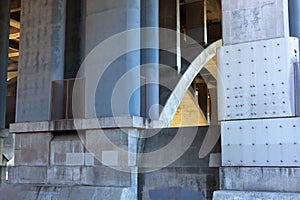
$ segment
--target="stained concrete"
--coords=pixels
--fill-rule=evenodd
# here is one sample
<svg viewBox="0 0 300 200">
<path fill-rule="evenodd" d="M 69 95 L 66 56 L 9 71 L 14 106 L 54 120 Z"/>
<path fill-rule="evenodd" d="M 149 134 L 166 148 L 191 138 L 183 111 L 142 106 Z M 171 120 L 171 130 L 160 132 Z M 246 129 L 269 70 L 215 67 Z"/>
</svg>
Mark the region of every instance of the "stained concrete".
<svg viewBox="0 0 300 200">
<path fill-rule="evenodd" d="M 282 168 L 276 167 L 272 168 L 268 167 L 224 167 L 220 169 L 220 188 L 223 190 L 230 190 L 253 191 L 258 191 L 281 192 L 300 192 L 300 168 Z"/>
<path fill-rule="evenodd" d="M 200 199 L 198 200 L 207 199 L 212 199 L 213 192 L 218 188 L 218 174 L 215 168 L 188 167 L 187 167 L 181 166 L 183 167 L 168 167 L 152 173 L 141 174 L 140 180 L 141 188 L 141 199 L 145 200 L 168 199 Z"/>
<path fill-rule="evenodd" d="M 48 132 L 43 132 L 45 133 L 22 134 L 18 134 L 14 137 L 16 137 L 15 148 L 15 165 L 30 166 L 48 166 L 49 164 L 50 152 L 50 142 L 53 136 L 52 133 Z"/>
<path fill-rule="evenodd" d="M 227 45 L 252 41 L 259 40 L 283 37 L 289 37 L 288 5 L 288 0 L 253 0 L 249 1 L 229 0 L 222 0 L 223 28 L 223 39 L 224 45 Z"/>
<path fill-rule="evenodd" d="M 101 128 L 106 129 L 118 127 L 121 128 L 145 128 L 156 127 L 160 125 L 160 121 L 154 121 L 150 123 L 149 120 L 144 119 L 140 117 L 132 116 L 126 116 L 124 117 L 105 117 L 101 118 L 79 119 L 71 119 L 50 121 L 30 122 L 16 123 L 10 125 L 10 132 L 15 133 L 41 132 L 62 131 L 86 130 L 99 129 Z"/>
<path fill-rule="evenodd" d="M 20 47 L 19 68 L 18 85 L 16 122 L 50 120 L 51 98 L 51 81 L 56 80 L 62 80 L 64 76 L 65 24 L 66 6 L 66 0 L 44 0 L 40 1 L 24 0 L 22 1 L 21 24 L 21 36 Z"/>
<path fill-rule="evenodd" d="M 270 192 L 248 192 L 242 191 L 244 192 L 238 191 L 216 191 L 218 192 L 214 192 L 213 200 L 245 200 L 243 199 L 251 200 L 284 200 L 299 199 L 300 197 L 300 193 L 290 193 Z"/>
<path fill-rule="evenodd" d="M 56 186 L 34 186 L 26 185 L 28 186 L 20 185 L 8 185 L 0 188 L 0 193 L 6 195 L 1 195 L 0 198 L 1 200 L 5 200 L 9 199 L 13 200 L 36 199 L 45 200 L 43 199 L 60 200 L 70 200 L 68 199 L 76 200 L 74 199 L 83 200 L 90 200 L 111 199 L 118 199 L 123 200 L 132 199 L 131 190 L 128 188 L 118 187 L 112 188 L 114 187 L 95 187 L 87 186 L 83 187 L 79 186 L 66 187 Z"/>
<path fill-rule="evenodd" d="M 9 167 L 9 184 L 32 184 L 41 185 L 64 186 L 85 185 L 103 187 L 131 187 L 131 177 L 130 173 L 120 172 L 105 166 L 96 166 L 92 167 L 88 166 L 47 166 L 49 167 L 41 166 L 18 166 L 14 167 Z"/>
<path fill-rule="evenodd" d="M 16 148 L 18 154 L 15 161 L 17 166 L 9 168 L 9 181 L 10 187 L 0 189 L 7 192 L 12 188 L 23 191 L 14 199 L 23 198 L 31 198 L 31 195 L 36 195 L 41 199 L 49 198 L 56 199 L 69 199 L 71 194 L 72 199 L 80 199 L 81 195 L 77 197 L 72 196 L 75 191 L 80 190 L 84 196 L 90 197 L 90 185 L 96 190 L 106 191 L 110 199 L 156 199 L 168 197 L 172 198 L 176 194 L 182 197 L 204 197 L 211 200 L 213 190 L 218 189 L 218 168 L 209 168 L 210 154 L 199 160 L 198 152 L 209 127 L 197 128 L 185 128 L 180 132 L 190 135 L 192 130 L 196 130 L 196 135 L 186 152 L 177 159 L 172 164 L 154 172 L 139 174 L 135 172 L 151 171 L 159 165 L 145 160 L 142 155 L 132 157 L 126 151 L 139 153 L 146 153 L 161 149 L 173 139 L 179 133 L 177 129 L 152 129 L 146 130 L 141 128 L 142 118 L 118 118 L 123 119 L 122 123 L 139 125 L 140 129 L 127 126 L 122 129 L 112 127 L 116 123 L 109 118 L 99 119 L 107 127 L 102 134 L 90 126 L 93 130 L 84 131 L 78 135 L 72 131 L 67 132 L 57 126 L 60 131 L 44 132 L 46 125 L 42 125 L 39 129 L 34 129 L 33 123 L 19 123 L 18 127 L 25 125 L 24 132 L 16 134 L 17 141 Z M 126 154 L 117 153 L 117 163 L 110 167 L 105 166 L 101 162 L 104 151 L 111 151 L 111 143 L 124 150 Z M 176 146 L 172 150 L 159 155 L 161 160 L 183 149 Z M 134 136 L 148 136 L 157 132 L 158 134 L 148 138 L 136 140 Z M 220 147 L 218 143 L 211 152 L 220 152 Z M 184 143 L 187 138 L 183 135 L 179 139 L 179 143 Z M 85 161 L 95 155 L 92 162 Z M 36 185 L 29 190 L 27 184 Z M 99 194 L 92 193 L 97 200 Z M 26 151 L 34 153 L 26 155 Z M 110 141 L 104 140 L 104 135 Z M 117 170 L 124 170 L 128 172 L 121 172 Z M 42 191 L 37 193 L 34 191 Z"/>
</svg>

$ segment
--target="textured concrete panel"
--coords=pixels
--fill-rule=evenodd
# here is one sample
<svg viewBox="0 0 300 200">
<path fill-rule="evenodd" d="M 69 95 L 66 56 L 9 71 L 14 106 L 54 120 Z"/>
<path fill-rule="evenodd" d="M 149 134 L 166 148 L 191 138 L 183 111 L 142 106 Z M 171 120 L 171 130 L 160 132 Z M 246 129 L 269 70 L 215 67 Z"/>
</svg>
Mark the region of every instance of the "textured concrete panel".
<svg viewBox="0 0 300 200">
<path fill-rule="evenodd" d="M 32 184 L 55 185 L 69 186 L 80 185 L 98 186 L 105 187 L 131 187 L 131 173 L 122 172 L 103 166 L 90 167 L 78 166 L 55 166 L 51 167 L 43 166 L 18 166 L 14 167 L 9 167 L 9 184 Z"/>
<path fill-rule="evenodd" d="M 225 45 L 248 42 L 251 41 L 275 38 L 282 37 L 289 37 L 288 5 L 288 0 L 253 0 L 249 1 L 231 0 L 222 0 L 223 28 L 223 41 Z"/>
<path fill-rule="evenodd" d="M 82 184 L 85 185 L 89 185 L 107 187 L 107 186 L 116 187 L 129 187 L 131 184 L 131 175 L 132 174 L 123 172 L 117 171 L 108 167 L 102 167 L 99 166 L 95 167 L 84 167 L 82 170 Z"/>
<path fill-rule="evenodd" d="M 81 173 L 82 171 L 80 167 L 66 167 L 60 166 L 62 167 L 56 166 L 58 167 L 51 167 L 47 169 L 47 184 L 54 185 L 81 185 L 81 179 L 82 175 Z"/>
<path fill-rule="evenodd" d="M 66 0 L 54 0 L 42 1 L 22 0 L 21 25 L 21 31 L 20 52 L 19 65 L 18 84 L 17 105 L 16 122 L 49 120 L 50 114 L 51 81 L 56 80 L 60 80 L 64 78 L 64 68 L 65 18 Z"/>
<path fill-rule="evenodd" d="M 27 134 L 16 134 L 15 155 L 15 165 L 39 166 L 45 166 L 49 165 L 50 151 L 50 142 L 52 138 L 52 133 L 29 133 Z"/>
<path fill-rule="evenodd" d="M 154 133 L 158 133 L 151 137 L 144 139 L 139 139 L 142 146 L 141 149 L 144 153 L 148 153 L 158 151 L 162 152 L 155 155 L 155 162 L 152 160 L 146 160 L 147 156 L 140 155 L 139 166 L 142 167 L 155 167 L 160 166 L 166 163 L 165 161 L 170 159 L 170 155 L 178 155 L 178 158 L 171 163 L 168 164 L 173 167 L 209 167 L 209 153 L 220 153 L 220 143 L 217 139 L 215 144 L 203 144 L 205 138 L 212 134 L 210 131 L 215 131 L 213 132 L 219 133 L 220 131 L 218 126 L 211 126 L 210 128 L 206 127 L 188 128 L 176 129 L 178 128 L 173 128 L 157 130 L 155 129 L 147 130 L 143 131 L 143 135 L 151 135 Z M 192 134 L 192 131 L 197 131 L 196 135 L 188 149 L 183 150 L 176 146 L 171 147 L 169 151 L 167 151 L 166 146 L 172 142 L 177 135 L 181 133 L 182 130 L 183 137 L 175 138 L 182 144 L 186 138 L 185 134 Z M 201 148 L 206 145 L 210 145 L 211 148 L 203 158 L 199 158 L 199 152 Z M 165 165 L 161 167 L 166 167 Z"/>
<path fill-rule="evenodd" d="M 220 189 L 225 190 L 232 190 L 255 191 L 260 191 L 283 192 L 300 192 L 300 168 L 286 168 L 254 167 L 224 167 L 220 169 Z"/>
<path fill-rule="evenodd" d="M 36 167 L 22 166 L 16 167 L 9 167 L 9 183 L 12 184 L 16 184 L 20 183 L 27 184 L 46 184 L 47 182 L 47 167 Z"/>
<path fill-rule="evenodd" d="M 100 187 L 76 186 L 72 187 L 63 187 L 59 186 L 53 187 L 46 186 L 14 185 L 5 185 L 0 188 L 0 200 L 5 200 L 9 199 L 12 200 L 27 200 L 35 199 L 44 200 L 48 199 L 55 200 L 103 200 L 110 199 L 114 200 L 117 199 L 124 200 L 131 199 L 127 197 L 130 195 L 130 189 L 126 188 L 122 188 Z"/>
<path fill-rule="evenodd" d="M 300 197 L 300 193 L 292 193 L 266 192 L 255 192 L 237 191 L 215 191 L 214 194 L 213 199 L 216 200 L 245 200 L 243 199 L 251 200 L 284 200 L 299 199 Z"/>
<path fill-rule="evenodd" d="M 181 167 L 177 167 L 173 168 L 165 168 L 158 171 L 145 174 L 141 174 L 140 178 L 143 183 L 141 194 L 143 200 L 158 199 L 178 199 L 173 195 L 176 194 L 183 199 L 211 199 L 214 190 L 218 189 L 218 170 L 213 168 Z"/>
<path fill-rule="evenodd" d="M 50 164 L 53 165 L 83 165 L 84 163 L 84 147 L 83 143 L 80 139 L 77 134 L 71 134 L 67 135 L 61 135 L 55 136 L 55 137 L 51 142 L 51 147 Z"/>
</svg>

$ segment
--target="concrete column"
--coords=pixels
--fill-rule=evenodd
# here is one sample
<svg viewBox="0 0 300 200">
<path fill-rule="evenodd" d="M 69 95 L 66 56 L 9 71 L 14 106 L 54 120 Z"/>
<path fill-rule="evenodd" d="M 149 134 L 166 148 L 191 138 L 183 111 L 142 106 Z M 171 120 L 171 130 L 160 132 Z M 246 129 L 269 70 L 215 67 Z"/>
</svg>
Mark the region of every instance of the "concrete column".
<svg viewBox="0 0 300 200">
<path fill-rule="evenodd" d="M 50 120 L 51 98 L 51 82 L 54 80 L 62 80 L 64 76 L 65 24 L 66 6 L 66 0 L 54 0 L 42 1 L 22 0 L 21 25 L 21 35 L 20 48 L 19 69 L 18 84 L 16 122 Z"/>
<path fill-rule="evenodd" d="M 9 24 L 10 14 L 10 1 L 8 0 L 2 0 L 0 3 L 0 28 L 1 26 L 0 33 L 0 50 L 1 48 L 0 57 L 0 128 L 5 128 L 6 104 L 6 92 L 7 88 L 6 81 L 7 77 L 8 59 L 9 34 L 10 30 Z"/>
<path fill-rule="evenodd" d="M 300 1 L 298 0 L 289 0 L 289 19 L 290 31 L 290 35 L 296 37 L 300 38 L 300 11 L 299 13 L 300 5 Z"/>
<path fill-rule="evenodd" d="M 119 1 L 103 0 L 87 0 L 86 33 L 86 63 L 84 71 L 86 80 L 86 117 L 94 117 L 124 115 L 140 115 L 140 71 L 139 67 L 140 63 L 140 35 L 139 30 L 133 34 L 128 34 L 127 31 L 133 29 L 140 28 L 140 0 L 123 0 Z M 133 48 L 138 48 L 135 50 L 130 50 Z M 105 42 L 106 46 L 102 46 Z M 95 92 L 94 87 L 97 87 Z"/>
<path fill-rule="evenodd" d="M 131 115 L 140 116 L 141 111 L 140 110 L 140 88 L 139 90 L 140 82 L 140 67 L 141 60 L 140 58 L 141 54 L 140 50 L 136 50 L 132 52 L 127 52 L 126 59 L 126 71 L 129 72 L 129 71 L 134 69 L 135 67 L 134 73 L 129 73 L 129 78 L 126 83 L 126 89 L 127 87 L 129 92 L 130 91 L 134 90 L 134 88 L 136 88 L 135 92 L 131 94 L 129 105 L 129 114 Z M 140 13 L 141 5 L 141 1 L 139 0 L 127 0 L 126 11 L 127 9 L 127 30 L 129 30 L 136 29 L 141 27 L 141 11 Z M 126 44 L 128 49 L 131 45 L 140 46 L 140 35 L 136 33 L 134 37 L 133 37 L 129 35 L 128 34 L 127 39 Z M 125 96 L 129 94 L 124 94 Z M 126 90 L 123 91 L 126 93 Z"/>
<path fill-rule="evenodd" d="M 142 71 L 142 76 L 144 76 L 146 80 L 146 104 L 145 109 L 146 111 L 145 116 L 154 119 L 158 119 L 159 115 L 159 28 L 159 0 L 143 0 L 142 3 L 142 27 L 149 27 L 158 28 L 154 35 L 153 31 L 149 32 L 143 30 L 141 37 L 142 48 L 141 60 L 141 64 L 145 66 Z M 153 45 L 157 48 L 149 49 L 142 49 L 145 47 L 149 44 Z"/>
</svg>

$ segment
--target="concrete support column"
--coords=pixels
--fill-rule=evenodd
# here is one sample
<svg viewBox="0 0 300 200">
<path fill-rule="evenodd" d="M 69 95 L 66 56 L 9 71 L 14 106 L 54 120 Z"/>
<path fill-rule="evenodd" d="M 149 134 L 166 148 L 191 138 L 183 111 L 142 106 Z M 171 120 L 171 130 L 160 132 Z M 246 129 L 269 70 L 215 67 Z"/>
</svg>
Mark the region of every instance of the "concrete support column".
<svg viewBox="0 0 300 200">
<path fill-rule="evenodd" d="M 8 0 L 2 0 L 0 3 L 0 28 L 1 26 L 0 33 L 0 50 L 1 48 L 0 57 L 0 128 L 5 128 L 6 98 L 6 92 L 7 88 L 6 81 L 7 77 L 8 59 L 9 34 L 10 30 L 9 22 L 10 16 L 10 1 Z"/>
<path fill-rule="evenodd" d="M 300 5 L 300 1 L 298 0 L 289 0 L 289 19 L 290 31 L 290 35 L 296 37 L 300 38 L 300 11 L 299 13 Z"/>
<path fill-rule="evenodd" d="M 141 19 L 140 12 L 140 0 L 123 0 L 119 1 L 103 0 L 87 0 L 86 31 L 86 62 L 84 72 L 86 80 L 86 117 L 117 116 L 123 115 L 140 116 L 140 50 L 140 31 L 136 30 L 133 35 L 131 30 L 140 28 L 140 23 Z"/>
<path fill-rule="evenodd" d="M 300 195 L 297 185 L 297 176 L 296 172 L 299 167 L 299 160 L 297 151 L 300 138 L 294 136 L 298 131 L 298 114 L 295 110 L 296 106 L 294 100 L 299 98 L 295 92 L 295 79 L 293 75 L 294 63 L 299 62 L 298 40 L 290 36 L 289 25 L 288 0 L 254 0 L 244 3 L 222 0 L 223 45 L 219 50 L 217 55 L 218 71 L 218 105 L 221 128 L 222 167 L 220 171 L 220 191 L 214 194 L 214 200 L 233 199 L 287 199 L 299 199 Z M 299 17 L 298 10 L 300 3 L 295 1 L 290 1 L 290 22 L 293 37 L 299 30 Z M 274 65 L 278 61 L 282 63 L 279 70 Z M 254 26 L 249 26 L 253 19 L 257 19 Z M 285 85 L 281 88 L 273 87 L 275 85 Z M 280 98 L 274 94 L 285 94 Z M 237 62 L 232 62 L 232 58 L 237 58 Z M 274 109 L 267 106 L 276 105 Z M 243 102 L 242 105 L 235 102 Z M 283 103 L 283 107 L 277 105 Z M 270 18 L 264 16 L 275 16 Z M 232 101 L 227 99 L 237 99 Z"/>
<path fill-rule="evenodd" d="M 140 60 L 141 53 L 138 49 L 132 52 L 131 53 L 129 49 L 126 56 L 126 72 L 132 71 L 134 73 L 129 73 L 129 77 L 126 81 L 126 88 L 134 93 L 130 94 L 124 94 L 126 96 L 130 95 L 129 108 L 129 114 L 131 115 L 140 116 L 140 88 L 139 90 L 140 84 L 140 68 L 141 58 Z M 127 0 L 126 10 L 127 16 L 127 30 L 137 29 L 141 27 L 141 15 L 140 11 L 141 7 L 141 0 Z M 126 45 L 128 49 L 132 46 L 140 46 L 140 34 L 135 34 L 133 38 L 130 33 L 127 37 Z M 128 91 L 124 90 L 125 93 Z"/>
<path fill-rule="evenodd" d="M 51 104 L 51 82 L 54 80 L 62 80 L 64 76 L 65 24 L 66 6 L 66 0 L 54 0 L 42 1 L 22 0 L 21 25 L 21 35 L 20 48 L 19 69 L 18 84 L 16 122 L 50 120 Z"/>
<path fill-rule="evenodd" d="M 146 104 L 145 109 L 146 111 L 145 116 L 154 119 L 158 119 L 159 115 L 159 28 L 159 0 L 143 0 L 142 3 L 142 28 L 146 27 L 157 28 L 157 31 L 143 31 L 141 37 L 142 49 L 141 60 L 141 64 L 146 66 L 142 68 L 142 76 L 144 76 L 146 80 Z M 151 45 L 156 47 L 151 49 L 145 49 L 143 48 Z"/>
</svg>

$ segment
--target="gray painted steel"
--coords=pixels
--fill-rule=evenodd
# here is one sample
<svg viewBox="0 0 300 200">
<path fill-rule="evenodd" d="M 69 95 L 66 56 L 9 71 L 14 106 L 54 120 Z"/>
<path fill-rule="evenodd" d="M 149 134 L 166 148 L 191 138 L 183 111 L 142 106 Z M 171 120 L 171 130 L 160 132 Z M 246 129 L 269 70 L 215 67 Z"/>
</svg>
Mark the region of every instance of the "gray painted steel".
<svg viewBox="0 0 300 200">
<path fill-rule="evenodd" d="M 146 79 L 146 83 L 152 83 L 146 86 L 146 110 L 145 117 L 150 117 L 153 119 L 158 119 L 159 115 L 159 106 L 158 108 L 159 100 L 159 30 L 158 28 L 155 35 L 152 34 L 153 32 L 151 31 L 151 35 L 146 31 L 142 31 L 141 42 L 142 48 L 148 44 L 155 44 L 156 49 L 142 49 L 141 54 L 141 65 L 148 65 L 144 68 L 142 68 L 142 74 Z M 141 24 L 142 27 L 152 27 L 159 28 L 159 0 L 146 0 L 141 2 L 142 9 Z"/>
</svg>

